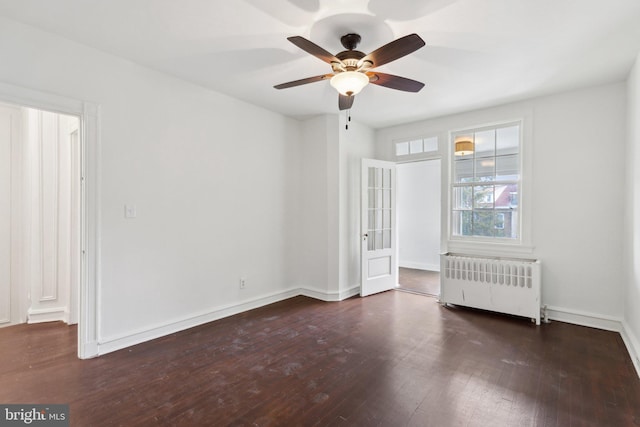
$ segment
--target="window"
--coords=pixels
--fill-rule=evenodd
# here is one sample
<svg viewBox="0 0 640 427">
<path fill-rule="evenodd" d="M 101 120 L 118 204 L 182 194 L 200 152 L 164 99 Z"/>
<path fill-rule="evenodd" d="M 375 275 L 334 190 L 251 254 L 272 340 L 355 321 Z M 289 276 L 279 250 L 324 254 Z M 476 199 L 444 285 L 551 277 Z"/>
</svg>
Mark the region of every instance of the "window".
<svg viewBox="0 0 640 427">
<path fill-rule="evenodd" d="M 457 137 L 464 137 L 474 142 L 474 150 L 472 154 L 453 156 L 453 180 L 451 188 L 452 193 L 451 230 L 452 237 L 516 240 L 520 239 L 519 228 L 520 168 L 520 122 L 452 133 L 452 145 Z"/>
<path fill-rule="evenodd" d="M 395 153 L 397 157 L 409 155 L 413 155 L 422 153 L 426 153 L 438 151 L 438 141 L 437 137 L 428 137 L 430 138 L 416 139 L 408 141 L 395 142 Z"/>
</svg>

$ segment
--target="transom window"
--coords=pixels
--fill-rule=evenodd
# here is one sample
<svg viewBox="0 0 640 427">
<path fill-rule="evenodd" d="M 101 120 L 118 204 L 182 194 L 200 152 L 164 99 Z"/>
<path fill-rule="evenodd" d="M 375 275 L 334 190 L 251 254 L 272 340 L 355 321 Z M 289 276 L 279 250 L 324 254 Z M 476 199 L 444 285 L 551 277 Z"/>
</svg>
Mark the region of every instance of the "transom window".
<svg viewBox="0 0 640 427">
<path fill-rule="evenodd" d="M 395 153 L 397 157 L 410 155 L 423 153 L 438 152 L 438 137 L 427 137 L 429 138 L 416 139 L 408 141 L 395 142 Z"/>
<path fill-rule="evenodd" d="M 468 130 L 453 133 L 451 143 L 461 139 L 473 142 L 473 153 L 453 156 L 453 166 L 451 226 L 452 237 L 485 238 L 519 240 L 520 221 L 518 208 L 520 196 L 520 180 L 521 176 L 520 157 L 521 125 L 519 121 L 495 126 Z"/>
</svg>

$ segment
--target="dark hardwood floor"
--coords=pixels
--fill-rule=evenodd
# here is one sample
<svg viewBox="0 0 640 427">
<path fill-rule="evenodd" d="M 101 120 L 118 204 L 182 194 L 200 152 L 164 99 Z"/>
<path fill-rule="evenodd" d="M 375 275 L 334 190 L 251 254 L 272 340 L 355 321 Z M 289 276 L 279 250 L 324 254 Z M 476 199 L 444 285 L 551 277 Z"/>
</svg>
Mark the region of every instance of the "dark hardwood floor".
<svg viewBox="0 0 640 427">
<path fill-rule="evenodd" d="M 420 293 L 433 296 L 439 296 L 440 290 L 440 273 L 436 271 L 431 271 L 401 267 L 400 266 L 398 280 L 399 284 L 398 289 L 401 290 Z"/>
<path fill-rule="evenodd" d="M 301 296 L 89 360 L 76 359 L 76 328 L 60 324 L 22 325 L 0 329 L 0 403 L 70 403 L 71 426 L 313 426 L 578 426 L 640 426 L 640 382 L 618 333 L 555 322 L 537 327 L 526 320 L 467 309 L 441 307 L 435 299 L 408 293 L 392 291 L 330 304 Z"/>
</svg>

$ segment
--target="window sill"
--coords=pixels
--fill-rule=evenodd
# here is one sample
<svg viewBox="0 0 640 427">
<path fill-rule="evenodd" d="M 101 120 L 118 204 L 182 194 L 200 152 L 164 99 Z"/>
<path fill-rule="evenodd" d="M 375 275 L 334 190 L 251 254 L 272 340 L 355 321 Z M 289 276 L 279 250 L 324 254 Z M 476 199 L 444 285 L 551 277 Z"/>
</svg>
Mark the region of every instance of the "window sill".
<svg viewBox="0 0 640 427">
<path fill-rule="evenodd" d="M 533 246 L 520 243 L 497 242 L 485 241 L 453 240 L 447 241 L 447 248 L 446 252 L 462 253 L 472 255 L 497 256 L 524 257 L 531 257 L 535 249 Z"/>
</svg>

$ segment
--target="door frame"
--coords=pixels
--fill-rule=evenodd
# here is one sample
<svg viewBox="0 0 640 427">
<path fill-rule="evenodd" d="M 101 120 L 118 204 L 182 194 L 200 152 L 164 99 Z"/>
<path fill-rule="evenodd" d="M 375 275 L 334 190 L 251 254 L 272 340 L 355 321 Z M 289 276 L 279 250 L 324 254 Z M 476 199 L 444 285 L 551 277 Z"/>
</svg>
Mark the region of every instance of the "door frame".
<svg viewBox="0 0 640 427">
<path fill-rule="evenodd" d="M 84 359 L 99 356 L 98 342 L 99 318 L 97 311 L 99 283 L 99 246 L 100 238 L 99 193 L 100 189 L 99 174 L 99 123 L 100 108 L 97 104 L 12 85 L 0 82 L 0 101 L 19 106 L 54 112 L 78 117 L 80 122 L 79 129 L 81 182 L 80 189 L 80 239 L 81 243 L 78 326 L 78 357 Z"/>
<path fill-rule="evenodd" d="M 440 253 L 442 253 L 445 246 L 444 234 L 443 231 L 447 216 L 447 211 L 445 207 L 446 203 L 444 203 L 445 198 L 443 196 L 445 189 L 443 186 L 446 174 L 444 163 L 443 156 L 439 154 L 435 154 L 409 160 L 396 161 L 396 166 L 404 165 L 414 163 L 420 163 L 434 161 L 440 161 L 439 167 L 440 169 L 439 179 L 440 199 L 438 200 L 440 213 L 438 244 Z M 397 225 L 398 231 L 397 235 L 398 263 L 398 283 L 399 281 L 400 256 L 399 254 L 401 238 L 399 220 L 397 220 Z M 400 180 L 396 179 L 398 187 L 396 192 L 402 184 Z M 400 283 L 396 284 L 399 288 Z"/>
</svg>

